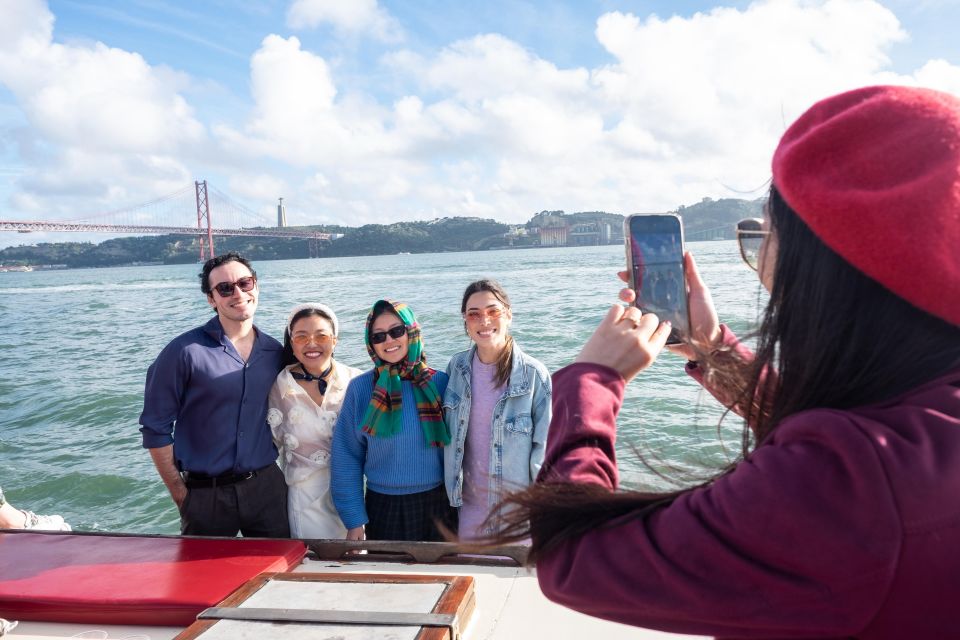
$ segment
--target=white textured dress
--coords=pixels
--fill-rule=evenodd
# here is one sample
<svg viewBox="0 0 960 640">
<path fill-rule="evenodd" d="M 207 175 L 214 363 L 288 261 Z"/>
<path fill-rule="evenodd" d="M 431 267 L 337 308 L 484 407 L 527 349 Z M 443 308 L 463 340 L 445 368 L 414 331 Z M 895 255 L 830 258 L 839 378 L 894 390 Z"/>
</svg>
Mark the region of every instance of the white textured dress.
<svg viewBox="0 0 960 640">
<path fill-rule="evenodd" d="M 295 363 L 284 368 L 278 375 L 269 396 L 269 409 L 267 419 L 280 454 L 280 462 L 288 487 L 288 506 L 291 534 L 295 538 L 340 539 L 345 537 L 346 531 L 335 509 L 330 492 L 330 453 L 333 431 L 349 381 L 362 371 L 335 361 L 321 407 L 317 404 L 293 378 L 289 371 L 301 365 Z"/>
</svg>

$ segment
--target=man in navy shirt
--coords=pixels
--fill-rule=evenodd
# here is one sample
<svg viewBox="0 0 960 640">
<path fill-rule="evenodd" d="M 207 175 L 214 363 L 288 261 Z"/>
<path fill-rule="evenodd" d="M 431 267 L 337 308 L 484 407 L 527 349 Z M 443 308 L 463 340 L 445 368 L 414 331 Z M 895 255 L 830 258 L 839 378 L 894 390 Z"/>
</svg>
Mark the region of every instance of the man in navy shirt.
<svg viewBox="0 0 960 640">
<path fill-rule="evenodd" d="M 273 338 L 258 330 L 253 324 L 259 293 L 256 275 L 248 261 L 234 252 L 207 260 L 200 275 L 202 289 L 216 315 L 204 325 L 179 336 L 164 348 L 147 372 L 143 411 L 140 420 L 143 443 L 180 512 L 182 533 L 192 535 L 282 537 L 290 537 L 285 480 L 275 461 L 278 454 L 266 421 L 269 391 L 282 365 L 282 346 Z"/>
</svg>

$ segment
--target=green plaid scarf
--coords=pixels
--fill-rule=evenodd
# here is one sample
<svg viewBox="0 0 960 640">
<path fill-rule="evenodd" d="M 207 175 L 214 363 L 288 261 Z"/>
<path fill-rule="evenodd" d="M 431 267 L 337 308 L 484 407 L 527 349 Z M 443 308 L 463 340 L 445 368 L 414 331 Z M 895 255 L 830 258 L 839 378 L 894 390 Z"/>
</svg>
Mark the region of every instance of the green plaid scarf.
<svg viewBox="0 0 960 640">
<path fill-rule="evenodd" d="M 413 312 L 406 304 L 389 300 L 381 300 L 376 302 L 367 316 L 365 338 L 367 350 L 375 366 L 375 384 L 370 402 L 363 418 L 362 431 L 376 437 L 389 437 L 399 433 L 402 427 L 401 406 L 401 380 L 410 380 L 413 384 L 413 391 L 420 423 L 428 446 L 440 447 L 450 443 L 450 433 L 444 420 L 441 399 L 432 378 L 436 370 L 428 367 L 421 340 L 420 329 Z M 384 308 L 399 317 L 407 329 L 408 343 L 408 353 L 404 360 L 395 364 L 385 362 L 379 358 L 370 341 L 370 336 L 375 313 Z"/>
</svg>

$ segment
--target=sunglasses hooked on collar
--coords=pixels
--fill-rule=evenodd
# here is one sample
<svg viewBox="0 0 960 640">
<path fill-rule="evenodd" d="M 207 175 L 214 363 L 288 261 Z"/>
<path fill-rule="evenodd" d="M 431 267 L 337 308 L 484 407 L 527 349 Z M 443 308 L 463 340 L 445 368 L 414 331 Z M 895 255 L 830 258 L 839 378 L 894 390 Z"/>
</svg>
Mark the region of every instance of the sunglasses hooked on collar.
<svg viewBox="0 0 960 640">
<path fill-rule="evenodd" d="M 393 327 L 385 331 L 374 332 L 370 334 L 370 340 L 371 344 L 379 344 L 383 343 L 387 340 L 387 336 L 394 339 L 398 339 L 407 333 L 407 327 L 401 324 Z"/>
<path fill-rule="evenodd" d="M 224 282 L 216 284 L 211 288 L 224 298 L 232 296 L 235 288 L 239 288 L 241 292 L 248 292 L 254 289 L 257 282 L 255 276 L 247 276 L 239 279 L 233 282 Z"/>
<path fill-rule="evenodd" d="M 763 220 L 758 218 L 748 218 L 738 222 L 736 226 L 736 234 L 742 259 L 754 271 L 758 271 L 760 249 L 764 240 L 771 232 L 762 228 Z"/>
</svg>

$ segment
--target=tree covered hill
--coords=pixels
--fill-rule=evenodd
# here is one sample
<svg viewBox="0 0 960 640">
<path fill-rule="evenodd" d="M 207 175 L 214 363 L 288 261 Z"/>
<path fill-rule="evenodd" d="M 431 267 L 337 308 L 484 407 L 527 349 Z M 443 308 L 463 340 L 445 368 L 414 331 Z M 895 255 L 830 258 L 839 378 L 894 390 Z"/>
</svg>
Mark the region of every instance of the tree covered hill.
<svg viewBox="0 0 960 640">
<path fill-rule="evenodd" d="M 683 218 L 685 233 L 689 235 L 713 229 L 721 229 L 725 231 L 723 238 L 728 239 L 735 239 L 735 223 L 743 218 L 762 217 L 763 204 L 766 197 L 754 200 L 730 199 L 713 200 L 705 197 L 700 203 L 688 206 L 680 206 L 677 211 Z"/>
<path fill-rule="evenodd" d="M 454 217 L 425 222 L 403 222 L 386 225 L 368 225 L 352 230 L 323 249 L 323 255 L 332 257 L 362 255 L 380 255 L 404 252 L 414 253 L 464 251 L 483 249 L 503 244 L 503 238 L 510 226 L 490 219 Z"/>
<path fill-rule="evenodd" d="M 215 237 L 216 252 L 237 251 L 254 260 L 285 259 L 479 250 L 507 246 L 536 246 L 537 238 L 529 222 L 524 236 L 517 236 L 512 226 L 494 220 L 471 217 L 451 217 L 438 220 L 365 225 L 357 228 L 329 225 L 302 228 L 309 230 L 343 234 L 340 239 L 316 243 L 300 239 L 257 237 Z M 0 265 L 60 265 L 73 268 L 145 264 L 195 263 L 199 254 L 198 238 L 190 236 L 165 235 L 114 238 L 100 243 L 80 242 L 44 243 L 0 249 Z M 679 207 L 687 234 L 710 229 L 728 229 L 730 233 L 714 236 L 732 238 L 734 222 L 745 217 L 760 217 L 763 200 L 705 199 L 698 204 Z M 622 228 L 623 215 L 604 212 L 582 212 L 567 214 L 561 211 L 547 212 L 566 219 L 570 225 L 589 220 L 599 220 Z"/>
</svg>

